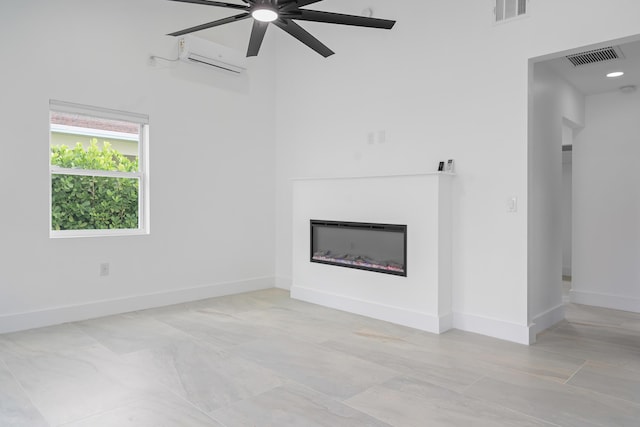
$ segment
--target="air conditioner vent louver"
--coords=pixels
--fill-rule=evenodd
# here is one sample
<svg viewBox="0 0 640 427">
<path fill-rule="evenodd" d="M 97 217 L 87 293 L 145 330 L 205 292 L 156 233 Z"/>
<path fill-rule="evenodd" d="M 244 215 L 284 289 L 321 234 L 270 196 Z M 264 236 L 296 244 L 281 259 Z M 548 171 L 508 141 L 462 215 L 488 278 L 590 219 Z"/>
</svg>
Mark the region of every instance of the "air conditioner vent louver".
<svg viewBox="0 0 640 427">
<path fill-rule="evenodd" d="M 499 22 L 511 19 L 526 14 L 527 10 L 527 0 L 496 0 L 495 13 L 495 18 L 496 22 Z"/>
<path fill-rule="evenodd" d="M 566 57 L 575 67 L 596 63 L 620 59 L 624 58 L 621 51 L 616 47 L 606 47 L 570 55 Z"/>
</svg>

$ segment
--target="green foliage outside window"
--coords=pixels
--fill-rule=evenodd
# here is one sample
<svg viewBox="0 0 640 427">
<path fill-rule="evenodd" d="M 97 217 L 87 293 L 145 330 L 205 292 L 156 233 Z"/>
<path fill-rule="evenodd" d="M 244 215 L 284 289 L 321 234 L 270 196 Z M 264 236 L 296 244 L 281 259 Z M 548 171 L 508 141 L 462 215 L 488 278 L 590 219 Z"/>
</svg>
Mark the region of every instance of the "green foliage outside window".
<svg viewBox="0 0 640 427">
<path fill-rule="evenodd" d="M 137 178 L 100 177 L 60 174 L 54 172 L 51 177 L 52 193 L 52 230 L 132 229 L 138 229 L 138 197 L 139 183 Z M 51 146 L 51 165 L 69 169 L 99 170 L 103 171 L 138 172 L 138 159 L 132 160 L 111 147 L 110 143 L 105 141 L 102 148 L 98 147 L 97 139 L 93 139 L 89 147 L 85 149 L 80 142 L 73 149 L 63 145 Z"/>
</svg>

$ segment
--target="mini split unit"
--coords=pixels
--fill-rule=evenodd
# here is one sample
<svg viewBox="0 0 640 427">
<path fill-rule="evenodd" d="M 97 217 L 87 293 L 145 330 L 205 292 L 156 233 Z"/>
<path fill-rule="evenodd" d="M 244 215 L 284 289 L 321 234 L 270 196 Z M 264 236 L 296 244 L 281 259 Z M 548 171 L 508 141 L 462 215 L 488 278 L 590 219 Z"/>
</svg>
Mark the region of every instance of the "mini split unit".
<svg viewBox="0 0 640 427">
<path fill-rule="evenodd" d="M 241 52 L 225 46 L 220 45 L 211 41 L 188 35 L 179 40 L 179 56 L 181 60 L 188 62 L 195 63 L 228 71 L 237 74 L 239 74 L 246 70 L 246 59 Z"/>
</svg>

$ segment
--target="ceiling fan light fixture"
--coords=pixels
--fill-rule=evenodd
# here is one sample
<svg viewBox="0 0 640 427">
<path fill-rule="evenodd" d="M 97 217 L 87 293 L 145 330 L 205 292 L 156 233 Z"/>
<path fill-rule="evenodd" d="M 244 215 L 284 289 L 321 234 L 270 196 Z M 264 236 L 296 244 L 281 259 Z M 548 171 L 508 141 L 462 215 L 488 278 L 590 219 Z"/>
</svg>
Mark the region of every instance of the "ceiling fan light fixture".
<svg viewBox="0 0 640 427">
<path fill-rule="evenodd" d="M 246 57 L 257 56 L 270 23 L 299 41 L 325 58 L 334 54 L 334 52 L 302 27 L 298 25 L 296 21 L 304 21 L 391 30 L 397 21 L 369 16 L 350 15 L 303 8 L 323 0 L 241 0 L 243 4 L 222 1 L 206 0 L 170 0 L 176 2 L 198 4 L 236 10 L 241 13 L 167 34 L 176 37 L 247 19 L 253 20 L 253 22 Z M 368 9 L 364 14 L 373 14 Z"/>
<path fill-rule="evenodd" d="M 256 8 L 251 13 L 252 17 L 257 20 L 263 22 L 272 22 L 278 19 L 278 13 L 274 10 L 270 8 Z"/>
</svg>

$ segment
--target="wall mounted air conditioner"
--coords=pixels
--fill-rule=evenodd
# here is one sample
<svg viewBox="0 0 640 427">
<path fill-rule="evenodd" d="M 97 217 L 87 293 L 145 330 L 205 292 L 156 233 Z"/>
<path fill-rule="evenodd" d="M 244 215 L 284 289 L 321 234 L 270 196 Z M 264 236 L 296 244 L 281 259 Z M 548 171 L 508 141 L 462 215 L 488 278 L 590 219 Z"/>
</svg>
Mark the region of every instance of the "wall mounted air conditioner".
<svg viewBox="0 0 640 427">
<path fill-rule="evenodd" d="M 179 40 L 179 56 L 183 61 L 200 64 L 228 71 L 237 74 L 239 74 L 246 70 L 246 57 L 239 51 L 198 37 L 187 35 Z"/>
</svg>

